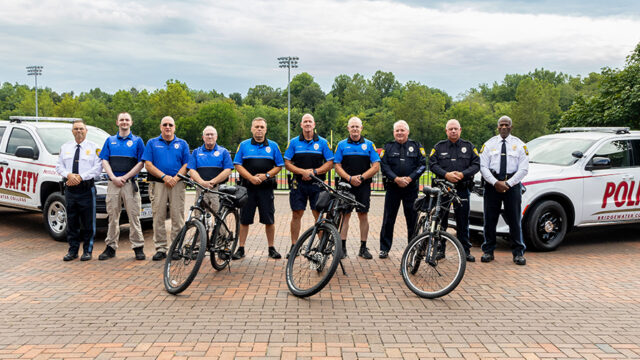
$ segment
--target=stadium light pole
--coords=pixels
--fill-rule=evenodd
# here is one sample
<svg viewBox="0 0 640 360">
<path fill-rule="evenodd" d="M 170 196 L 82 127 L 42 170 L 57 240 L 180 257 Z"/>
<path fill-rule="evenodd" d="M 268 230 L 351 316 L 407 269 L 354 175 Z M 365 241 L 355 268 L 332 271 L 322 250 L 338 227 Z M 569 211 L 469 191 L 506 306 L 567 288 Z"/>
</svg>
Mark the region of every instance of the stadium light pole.
<svg viewBox="0 0 640 360">
<path fill-rule="evenodd" d="M 286 56 L 288 57 L 278 57 L 279 65 L 280 68 L 288 68 L 288 83 L 287 87 L 288 95 L 288 110 L 287 131 L 287 146 L 291 138 L 290 135 L 290 76 L 291 68 L 298 68 L 298 63 L 299 57 Z"/>
<path fill-rule="evenodd" d="M 43 66 L 28 66 L 26 67 L 27 71 L 27 75 L 29 76 L 33 75 L 35 79 L 35 114 L 36 120 L 37 122 L 38 114 L 38 94 L 37 77 L 38 75 L 42 75 L 42 72 Z"/>
</svg>

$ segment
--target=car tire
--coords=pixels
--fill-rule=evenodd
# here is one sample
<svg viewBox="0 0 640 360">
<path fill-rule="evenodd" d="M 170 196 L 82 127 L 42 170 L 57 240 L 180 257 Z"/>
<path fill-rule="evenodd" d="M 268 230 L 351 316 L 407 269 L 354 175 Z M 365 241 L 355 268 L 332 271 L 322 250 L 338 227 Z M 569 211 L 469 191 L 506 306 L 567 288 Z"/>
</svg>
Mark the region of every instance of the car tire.
<svg viewBox="0 0 640 360">
<path fill-rule="evenodd" d="M 546 200 L 536 204 L 528 213 L 523 226 L 523 235 L 528 246 L 532 249 L 538 251 L 551 251 L 556 249 L 563 241 L 568 228 L 568 218 L 565 210 L 561 204 L 553 200 Z"/>
<path fill-rule="evenodd" d="M 64 196 L 59 192 L 53 192 L 46 199 L 43 209 L 43 219 L 45 228 L 54 240 L 62 242 L 67 241 L 67 221 L 66 202 Z"/>
</svg>

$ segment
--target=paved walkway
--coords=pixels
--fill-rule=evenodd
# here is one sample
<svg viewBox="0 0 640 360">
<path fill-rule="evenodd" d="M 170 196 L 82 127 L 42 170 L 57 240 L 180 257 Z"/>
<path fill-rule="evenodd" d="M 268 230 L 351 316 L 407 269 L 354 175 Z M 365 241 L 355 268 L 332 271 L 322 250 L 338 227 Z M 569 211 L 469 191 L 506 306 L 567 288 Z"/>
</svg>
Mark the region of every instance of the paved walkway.
<svg viewBox="0 0 640 360">
<path fill-rule="evenodd" d="M 637 239 L 637 227 L 576 233 L 555 253 L 527 253 L 528 266 L 514 266 L 507 246 L 502 243 L 496 252 L 496 261 L 490 264 L 470 263 L 462 283 L 452 294 L 437 300 L 421 300 L 406 288 L 398 272 L 400 255 L 407 236 L 403 221 L 397 222 L 397 240 L 388 260 L 355 258 L 359 233 L 351 231 L 346 276 L 338 273 L 323 292 L 306 300 L 289 295 L 284 278 L 284 261 L 269 260 L 262 226 L 252 227 L 245 259 L 234 263 L 231 271 L 214 272 L 206 259 L 195 282 L 179 297 L 166 293 L 162 284 L 162 262 L 134 261 L 125 226 L 116 259 L 96 261 L 104 246 L 104 232 L 99 233 L 93 261 L 64 263 L 66 244 L 52 241 L 43 230 L 41 216 L 0 208 L 0 358 L 96 358 L 100 359 L 211 358 L 401 358 L 408 359 L 449 358 L 471 359 L 484 358 L 565 358 L 582 359 L 609 358 L 640 358 L 640 243 Z M 288 198 L 277 195 L 277 246 L 283 253 L 289 246 Z M 376 254 L 384 198 L 375 196 L 372 203 L 370 249 Z M 153 254 L 152 233 L 145 231 L 147 259 Z M 474 246 L 473 253 L 479 258 L 480 250 Z M 358 229 L 354 216 L 351 229 Z"/>
</svg>

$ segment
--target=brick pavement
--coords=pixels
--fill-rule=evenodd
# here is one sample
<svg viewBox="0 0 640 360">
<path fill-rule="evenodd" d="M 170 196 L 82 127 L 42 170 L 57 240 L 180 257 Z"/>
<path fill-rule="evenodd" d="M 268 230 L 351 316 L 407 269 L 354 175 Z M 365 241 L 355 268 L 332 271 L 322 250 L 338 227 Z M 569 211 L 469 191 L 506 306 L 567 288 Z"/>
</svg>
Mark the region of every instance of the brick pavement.
<svg viewBox="0 0 640 360">
<path fill-rule="evenodd" d="M 263 226 L 252 227 L 247 245 L 247 258 L 233 264 L 231 271 L 214 272 L 206 258 L 194 283 L 179 297 L 166 293 L 162 284 L 162 263 L 134 260 L 127 239 L 128 231 L 123 226 L 121 246 L 115 259 L 99 262 L 96 257 L 104 248 L 104 232 L 99 233 L 93 261 L 62 263 L 67 244 L 52 241 L 43 230 L 41 216 L 0 207 L 0 358 L 93 358 L 104 359 L 205 358 L 346 358 L 387 358 L 408 359 L 449 358 L 469 359 L 486 358 L 560 358 L 565 359 L 640 358 L 640 266 L 637 261 L 640 250 L 634 227 L 599 230 L 574 234 L 557 252 L 527 254 L 528 266 L 514 266 L 507 244 L 500 243 L 493 264 L 471 263 L 460 286 L 445 298 L 423 301 L 407 289 L 398 273 L 400 256 L 407 237 L 403 221 L 398 221 L 396 241 L 388 259 L 366 261 L 355 257 L 358 245 L 357 221 L 353 218 L 348 245 L 350 256 L 345 262 L 347 277 L 339 272 L 320 294 L 305 300 L 289 295 L 284 279 L 284 261 L 267 260 Z M 284 253 L 289 243 L 288 228 L 290 217 L 287 196 L 277 195 L 277 247 Z M 383 197 L 373 197 L 370 242 L 372 253 L 377 252 Z M 147 257 L 153 254 L 151 231 L 145 231 Z M 303 219 L 308 227 L 312 216 Z M 472 253 L 481 254 L 477 246 Z"/>
</svg>

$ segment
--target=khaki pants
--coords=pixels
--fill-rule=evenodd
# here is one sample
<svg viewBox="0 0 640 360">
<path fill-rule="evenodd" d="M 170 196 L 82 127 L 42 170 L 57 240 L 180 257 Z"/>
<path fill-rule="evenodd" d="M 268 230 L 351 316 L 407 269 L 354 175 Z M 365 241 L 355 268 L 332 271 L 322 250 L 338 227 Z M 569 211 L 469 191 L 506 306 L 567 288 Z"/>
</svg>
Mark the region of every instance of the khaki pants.
<svg viewBox="0 0 640 360">
<path fill-rule="evenodd" d="M 185 183 L 181 181 L 172 188 L 165 186 L 164 183 L 154 182 L 150 182 L 150 194 L 152 205 L 154 234 L 153 238 L 156 251 L 167 253 L 169 241 L 173 241 L 183 226 L 185 221 L 184 211 L 185 207 Z M 167 204 L 169 202 L 171 223 L 170 239 L 167 239 L 166 223 L 167 211 Z"/>
<path fill-rule="evenodd" d="M 144 239 L 139 218 L 141 210 L 141 201 L 140 192 L 133 192 L 133 185 L 131 181 L 127 181 L 123 187 L 118 187 L 109 180 L 107 189 L 106 202 L 107 213 L 109 217 L 108 229 L 107 236 L 105 240 L 106 245 L 111 247 L 117 250 L 120 233 L 119 222 L 121 210 L 123 203 L 127 214 L 130 226 L 129 238 L 132 248 L 142 247 L 144 244 Z"/>
</svg>

